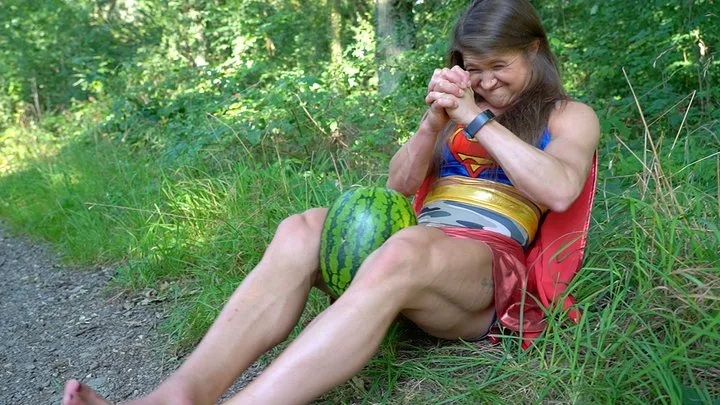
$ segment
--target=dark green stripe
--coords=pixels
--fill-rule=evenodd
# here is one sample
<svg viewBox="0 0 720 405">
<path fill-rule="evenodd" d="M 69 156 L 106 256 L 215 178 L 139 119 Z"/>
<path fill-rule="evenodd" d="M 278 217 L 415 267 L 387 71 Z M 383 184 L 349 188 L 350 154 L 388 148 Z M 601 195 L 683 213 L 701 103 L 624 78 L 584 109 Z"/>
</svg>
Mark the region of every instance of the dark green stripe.
<svg viewBox="0 0 720 405">
<path fill-rule="evenodd" d="M 416 224 L 416 218 L 409 200 L 399 193 L 394 191 L 376 187 L 362 187 L 345 192 L 331 207 L 323 227 L 321 245 L 321 269 L 323 277 L 334 294 L 341 294 L 350 282 L 365 259 L 394 233 L 408 226 Z"/>
</svg>

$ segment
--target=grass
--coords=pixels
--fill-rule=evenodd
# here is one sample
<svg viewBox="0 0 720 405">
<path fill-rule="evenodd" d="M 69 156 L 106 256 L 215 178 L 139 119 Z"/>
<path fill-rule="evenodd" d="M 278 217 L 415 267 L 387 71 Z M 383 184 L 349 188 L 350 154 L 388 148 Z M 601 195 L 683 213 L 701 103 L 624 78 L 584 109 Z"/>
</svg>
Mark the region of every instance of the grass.
<svg viewBox="0 0 720 405">
<path fill-rule="evenodd" d="M 694 128 L 673 129 L 643 125 L 644 136 L 624 137 L 618 127 L 607 130 L 600 149 L 601 171 L 585 265 L 570 287 L 585 315 L 575 325 L 556 309 L 548 312 L 548 331 L 528 352 L 520 349 L 518 340 L 509 337 L 499 345 L 436 341 L 404 325 L 394 325 L 377 355 L 361 374 L 319 399 L 317 403 L 435 403 L 439 404 L 516 403 L 711 403 L 720 399 L 720 273 L 718 257 L 720 212 L 717 183 L 720 171 L 716 134 L 705 138 L 691 137 Z M 61 137 L 41 127 L 7 129 L 0 141 L 0 216 L 18 231 L 52 241 L 69 261 L 80 263 L 115 262 L 119 267 L 114 281 L 118 287 L 172 301 L 174 308 L 163 328 L 171 340 L 184 349 L 195 344 L 209 326 L 227 298 L 257 262 L 281 219 L 312 206 L 327 206 L 344 188 L 356 183 L 382 183 L 381 175 L 365 176 L 344 168 L 351 164 L 318 147 L 308 162 L 267 142 L 249 147 L 237 133 L 229 151 L 209 143 L 191 163 L 159 159 L 157 154 L 130 149 L 104 137 L 79 112 L 64 123 L 70 134 Z M 314 293 L 293 335 L 328 303 L 326 298 Z"/>
<path fill-rule="evenodd" d="M 403 403 L 715 403 L 719 400 L 720 378 L 720 331 L 720 269 L 718 265 L 718 214 L 718 196 L 670 175 L 674 164 L 652 149 L 647 156 L 652 165 L 639 161 L 646 169 L 628 178 L 635 187 L 622 188 L 620 193 L 609 192 L 606 185 L 616 179 L 606 173 L 602 176 L 585 266 L 570 287 L 585 315 L 576 326 L 556 311 L 549 313 L 549 330 L 528 353 L 520 350 L 516 341 L 508 340 L 498 347 L 483 343 L 472 345 L 427 343 L 419 348 L 406 339 L 396 338 L 391 344 L 397 348 L 388 359 L 384 350 L 370 365 L 364 376 L 368 385 L 378 381 L 388 381 L 384 386 L 373 386 L 366 402 Z M 337 389 L 335 394 L 350 404 L 357 395 L 346 386 Z M 716 159 L 704 169 L 720 171 L 720 161 Z M 604 163 L 618 156 L 605 155 Z"/>
</svg>

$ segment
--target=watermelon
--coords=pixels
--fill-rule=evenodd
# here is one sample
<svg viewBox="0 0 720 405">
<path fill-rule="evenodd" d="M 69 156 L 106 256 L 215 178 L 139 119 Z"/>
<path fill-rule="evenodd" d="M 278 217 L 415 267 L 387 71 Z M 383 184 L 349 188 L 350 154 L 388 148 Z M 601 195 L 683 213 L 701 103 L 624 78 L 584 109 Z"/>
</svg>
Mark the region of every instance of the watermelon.
<svg viewBox="0 0 720 405">
<path fill-rule="evenodd" d="M 330 208 L 323 225 L 320 248 L 320 268 L 323 279 L 335 297 L 339 296 L 346 290 L 363 261 L 375 250 L 379 247 L 394 233 L 406 227 L 417 224 L 416 215 L 408 199 L 399 192 L 381 187 L 361 187 L 350 190 L 341 195 Z"/>
</svg>

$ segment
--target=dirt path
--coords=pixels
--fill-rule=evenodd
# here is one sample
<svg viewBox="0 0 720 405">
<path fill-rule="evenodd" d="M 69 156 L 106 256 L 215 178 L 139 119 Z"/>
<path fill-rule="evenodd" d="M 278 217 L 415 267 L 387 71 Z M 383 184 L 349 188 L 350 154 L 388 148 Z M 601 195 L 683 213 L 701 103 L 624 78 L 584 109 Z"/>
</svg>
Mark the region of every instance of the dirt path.
<svg viewBox="0 0 720 405">
<path fill-rule="evenodd" d="M 111 291 L 107 286 L 113 274 L 113 268 L 77 269 L 60 266 L 57 257 L 48 248 L 26 238 L 11 237 L 5 228 L 0 225 L 0 368 L 2 375 L 0 386 L 0 405 L 29 404 L 59 404 L 64 383 L 70 377 L 81 379 L 113 402 L 125 401 L 149 391 L 178 366 L 179 359 L 169 356 L 170 351 L 161 345 L 166 341 L 158 334 L 157 327 L 166 315 L 166 308 L 162 305 L 144 300 L 142 296 L 130 296 Z M 255 365 L 236 383 L 231 392 L 236 391 L 260 371 Z"/>
</svg>

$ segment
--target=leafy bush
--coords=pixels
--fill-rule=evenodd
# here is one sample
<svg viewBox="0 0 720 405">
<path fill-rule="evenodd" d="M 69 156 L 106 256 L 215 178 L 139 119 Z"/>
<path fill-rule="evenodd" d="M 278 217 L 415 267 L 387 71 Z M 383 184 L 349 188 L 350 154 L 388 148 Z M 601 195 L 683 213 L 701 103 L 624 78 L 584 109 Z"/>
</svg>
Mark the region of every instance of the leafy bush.
<svg viewBox="0 0 720 405">
<path fill-rule="evenodd" d="M 414 46 L 390 62 L 376 56 L 374 2 L 338 0 L 324 2 L 233 0 L 8 1 L 3 4 L 0 46 L 0 216 L 15 227 L 54 241 L 70 259 L 81 262 L 118 261 L 117 285 L 134 290 L 151 288 L 176 300 L 177 306 L 165 328 L 176 342 L 192 345 L 204 332 L 229 294 L 259 259 L 278 222 L 288 214 L 330 202 L 352 183 L 383 184 L 389 157 L 412 134 L 423 111 L 426 85 L 433 69 L 444 65 L 450 29 L 466 0 L 401 1 L 414 26 Z M 624 2 L 617 0 L 536 0 L 571 94 L 594 107 L 601 119 L 600 178 L 587 264 L 571 286 L 587 314 L 581 324 L 568 326 L 561 314 L 551 314 L 550 329 L 533 353 L 521 352 L 512 341 L 499 348 L 429 345 L 419 350 L 396 328 L 366 372 L 351 383 L 327 395 L 328 402 L 352 402 L 361 396 L 388 403 L 391 394 L 415 403 L 558 402 L 669 402 L 718 396 L 718 324 L 712 305 L 717 296 L 718 97 L 717 8 L 716 0 Z M 379 69 L 400 72 L 402 79 L 393 94 L 380 95 Z M 314 295 L 307 318 L 323 308 L 325 301 Z M 340 43 L 340 58 L 331 49 Z"/>
</svg>

